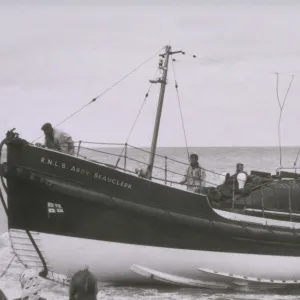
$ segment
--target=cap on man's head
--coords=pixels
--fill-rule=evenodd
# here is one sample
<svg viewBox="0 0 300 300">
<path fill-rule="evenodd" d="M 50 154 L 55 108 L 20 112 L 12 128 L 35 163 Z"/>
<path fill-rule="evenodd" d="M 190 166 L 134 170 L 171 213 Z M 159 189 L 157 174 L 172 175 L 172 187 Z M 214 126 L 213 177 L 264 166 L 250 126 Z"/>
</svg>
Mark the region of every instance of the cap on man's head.
<svg viewBox="0 0 300 300">
<path fill-rule="evenodd" d="M 244 165 L 241 163 L 237 163 L 236 168 L 238 171 L 243 171 L 244 169 Z"/>
<path fill-rule="evenodd" d="M 49 123 L 45 123 L 41 128 L 41 130 L 45 131 L 53 129 L 51 124 Z"/>
<path fill-rule="evenodd" d="M 194 153 L 192 154 L 190 154 L 190 159 L 195 158 L 197 161 L 198 159 L 198 155 Z"/>
</svg>

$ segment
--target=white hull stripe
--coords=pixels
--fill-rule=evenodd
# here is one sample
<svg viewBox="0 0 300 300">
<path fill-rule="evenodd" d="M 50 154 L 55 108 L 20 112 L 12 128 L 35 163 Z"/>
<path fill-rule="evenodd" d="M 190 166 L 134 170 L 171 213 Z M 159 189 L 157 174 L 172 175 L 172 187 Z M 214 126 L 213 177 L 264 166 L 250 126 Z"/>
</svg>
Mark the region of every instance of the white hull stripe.
<svg viewBox="0 0 300 300">
<path fill-rule="evenodd" d="M 296 213 L 290 213 L 278 211 L 263 210 L 259 209 L 255 209 L 245 208 L 244 210 L 246 211 L 255 212 L 263 214 L 263 213 L 265 214 L 276 215 L 283 216 L 300 217 L 300 214 Z"/>
<path fill-rule="evenodd" d="M 199 272 L 198 268 L 212 270 L 218 270 L 219 273 L 236 274 L 240 276 L 259 278 L 264 278 L 270 280 L 300 280 L 300 257 L 261 255 L 217 252 L 176 249 L 128 244 L 78 238 L 41 233 L 38 233 L 40 246 L 44 256 L 51 271 L 64 275 L 69 278 L 80 269 L 88 267 L 94 272 L 100 282 L 110 283 L 127 282 L 131 283 L 148 281 L 150 280 L 129 270 L 133 265 L 144 266 L 149 269 L 168 274 L 193 280 L 209 281 L 207 272 Z"/>
<path fill-rule="evenodd" d="M 300 229 L 300 223 L 285 221 L 270 219 L 259 217 L 240 214 L 216 209 L 214 209 L 215 212 L 224 218 L 231 220 L 245 222 L 264 225 L 269 226 L 274 226 L 283 228 L 296 229 Z"/>
</svg>

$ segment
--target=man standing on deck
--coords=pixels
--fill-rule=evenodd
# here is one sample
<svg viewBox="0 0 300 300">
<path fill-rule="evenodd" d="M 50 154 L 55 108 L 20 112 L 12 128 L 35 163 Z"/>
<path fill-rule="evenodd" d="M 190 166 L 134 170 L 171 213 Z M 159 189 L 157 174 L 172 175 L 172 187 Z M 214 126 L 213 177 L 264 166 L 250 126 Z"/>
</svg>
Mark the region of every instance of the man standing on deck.
<svg viewBox="0 0 300 300">
<path fill-rule="evenodd" d="M 190 165 L 187 169 L 183 178 L 180 182 L 180 184 L 186 184 L 187 186 L 187 190 L 193 192 L 201 190 L 201 187 L 204 187 L 205 185 L 206 174 L 204 169 L 200 167 L 198 160 L 198 155 L 196 154 L 191 154 L 190 157 Z"/>
<path fill-rule="evenodd" d="M 74 155 L 75 153 L 74 147 L 74 143 L 70 135 L 57 129 L 53 128 L 51 124 L 50 123 L 46 123 L 42 126 L 41 130 L 43 130 L 45 135 L 45 147 L 59 151 L 67 154 Z"/>
</svg>

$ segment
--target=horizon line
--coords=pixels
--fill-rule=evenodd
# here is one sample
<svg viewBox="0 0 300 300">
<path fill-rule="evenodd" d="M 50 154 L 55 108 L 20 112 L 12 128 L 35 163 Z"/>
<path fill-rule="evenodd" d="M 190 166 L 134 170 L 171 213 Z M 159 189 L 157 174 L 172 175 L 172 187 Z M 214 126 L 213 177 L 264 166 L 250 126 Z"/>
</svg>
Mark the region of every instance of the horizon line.
<svg viewBox="0 0 300 300">
<path fill-rule="evenodd" d="M 193 148 L 278 148 L 279 150 L 279 146 L 269 145 L 262 145 L 256 146 L 252 145 L 244 145 L 246 146 L 238 145 L 233 146 L 225 145 L 211 145 L 207 146 L 189 146 L 188 149 Z M 121 148 L 125 146 L 125 144 L 117 143 L 99 143 L 98 146 L 108 148 L 106 147 L 117 148 Z M 157 146 L 157 150 L 159 148 L 188 148 L 185 146 Z M 151 146 L 139 146 L 128 144 L 129 149 L 130 148 L 151 148 Z M 283 145 L 285 146 L 281 146 L 281 148 L 299 148 L 300 150 L 300 145 Z M 90 144 L 88 143 L 82 142 L 82 144 Z M 96 143 L 95 146 L 97 145 Z"/>
</svg>

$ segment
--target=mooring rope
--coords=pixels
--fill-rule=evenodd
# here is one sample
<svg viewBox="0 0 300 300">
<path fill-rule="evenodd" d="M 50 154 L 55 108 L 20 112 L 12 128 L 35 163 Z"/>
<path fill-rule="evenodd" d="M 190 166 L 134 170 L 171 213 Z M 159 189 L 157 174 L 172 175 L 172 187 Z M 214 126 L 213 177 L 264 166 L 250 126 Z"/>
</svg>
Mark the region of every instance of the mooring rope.
<svg viewBox="0 0 300 300">
<path fill-rule="evenodd" d="M 6 267 L 0 276 L 0 280 L 3 276 L 5 276 L 7 272 L 11 266 L 13 262 L 16 257 L 16 255 L 14 254 L 11 260 Z"/>
</svg>

